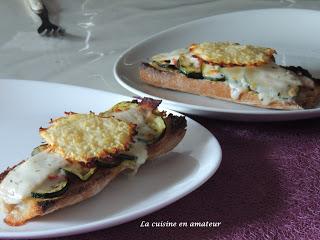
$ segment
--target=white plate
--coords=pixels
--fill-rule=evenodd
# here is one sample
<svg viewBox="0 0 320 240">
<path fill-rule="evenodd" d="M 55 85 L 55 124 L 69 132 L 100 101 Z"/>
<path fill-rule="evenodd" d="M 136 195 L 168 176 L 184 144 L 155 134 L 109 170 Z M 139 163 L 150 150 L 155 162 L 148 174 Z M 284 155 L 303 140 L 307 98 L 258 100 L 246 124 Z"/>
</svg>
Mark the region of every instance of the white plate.
<svg viewBox="0 0 320 240">
<path fill-rule="evenodd" d="M 175 27 L 144 40 L 121 55 L 114 67 L 114 73 L 118 82 L 127 89 L 136 94 L 162 98 L 167 107 L 182 112 L 224 119 L 251 121 L 275 121 L 311 118 L 320 116 L 320 108 L 305 110 L 288 111 L 270 110 L 252 107 L 174 91 L 152 87 L 144 83 L 139 79 L 138 70 L 140 64 L 155 54 L 188 46 L 190 43 L 208 41 L 229 41 L 273 47 L 278 51 L 277 62 L 283 65 L 299 65 L 308 69 L 318 78 L 320 74 L 320 51 L 319 44 L 320 32 L 316 30 L 320 21 L 320 11 L 293 9 L 262 9 L 229 13 L 201 19 Z"/>
<path fill-rule="evenodd" d="M 137 175 L 133 177 L 120 176 L 109 185 L 103 192 L 92 198 L 77 205 L 64 209 L 34 220 L 21 227 L 9 227 L 0 220 L 0 238 L 26 238 L 49 237 L 82 233 L 112 226 L 132 220 L 161 208 L 179 199 L 197 188 L 213 175 L 221 162 L 221 149 L 216 139 L 209 131 L 193 120 L 187 117 L 188 129 L 185 138 L 171 153 L 141 167 Z M 117 102 L 130 99 L 123 96 L 95 90 L 65 85 L 30 81 L 14 80 L 0 80 L 0 131 L 1 135 L 0 142 L 1 149 L 0 166 L 1 171 L 27 157 L 32 149 L 39 144 L 41 140 L 38 135 L 38 127 L 47 125 L 48 120 L 62 115 L 64 111 L 87 112 L 91 111 L 100 112 L 110 107 Z M 4 215 L 0 215 L 1 220 Z"/>
</svg>

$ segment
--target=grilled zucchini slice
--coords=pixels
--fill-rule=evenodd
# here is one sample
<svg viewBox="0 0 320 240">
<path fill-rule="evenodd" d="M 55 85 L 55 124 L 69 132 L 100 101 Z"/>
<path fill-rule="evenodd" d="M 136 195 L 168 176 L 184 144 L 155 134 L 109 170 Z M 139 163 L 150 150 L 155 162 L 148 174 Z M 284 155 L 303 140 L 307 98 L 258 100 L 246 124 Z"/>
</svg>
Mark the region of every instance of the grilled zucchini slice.
<svg viewBox="0 0 320 240">
<path fill-rule="evenodd" d="M 31 196 L 34 198 L 40 198 L 45 199 L 50 198 L 54 198 L 58 197 L 62 195 L 67 191 L 68 185 L 68 180 L 66 175 L 60 171 L 61 172 L 52 175 L 38 187 L 33 191 L 31 192 Z"/>
<path fill-rule="evenodd" d="M 203 77 L 200 64 L 196 64 L 188 57 L 184 55 L 180 55 L 179 59 L 178 60 L 178 66 L 179 70 L 189 78 L 202 79 L 203 79 Z"/>
<path fill-rule="evenodd" d="M 85 167 L 80 164 L 76 163 L 72 163 L 74 164 L 67 165 L 67 166 L 63 168 L 66 172 L 70 173 L 76 176 L 83 181 L 85 181 L 89 179 L 96 171 L 96 167 L 91 168 Z"/>
<path fill-rule="evenodd" d="M 47 149 L 48 148 L 48 144 L 43 144 L 41 145 L 40 145 L 34 148 L 31 153 L 31 156 L 33 156 Z"/>
<path fill-rule="evenodd" d="M 108 160 L 104 159 L 98 159 L 97 162 L 97 166 L 100 167 L 107 168 L 111 168 L 119 166 L 123 161 L 133 161 L 137 160 L 137 157 L 135 156 L 124 154 L 118 154 L 115 158 L 111 160 L 109 158 Z"/>
</svg>

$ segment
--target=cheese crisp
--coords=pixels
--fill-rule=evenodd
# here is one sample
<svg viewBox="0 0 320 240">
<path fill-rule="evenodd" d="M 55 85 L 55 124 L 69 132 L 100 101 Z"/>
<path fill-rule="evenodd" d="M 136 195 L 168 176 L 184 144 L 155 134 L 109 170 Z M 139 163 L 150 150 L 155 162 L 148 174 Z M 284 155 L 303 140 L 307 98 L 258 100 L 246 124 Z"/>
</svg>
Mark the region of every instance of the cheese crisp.
<svg viewBox="0 0 320 240">
<path fill-rule="evenodd" d="M 273 56 L 276 52 L 274 49 L 249 45 L 241 45 L 237 43 L 223 42 L 205 42 L 200 44 L 192 44 L 189 48 L 190 53 L 195 56 L 203 60 L 212 64 L 216 64 L 222 66 L 228 65 L 232 65 L 243 66 L 252 65 L 256 66 L 268 63 L 273 60 Z"/>
<path fill-rule="evenodd" d="M 115 154 L 120 151 L 125 151 L 133 141 L 133 137 L 136 133 L 134 124 L 125 122 L 112 117 L 107 118 L 98 116 L 92 113 L 88 114 L 70 114 L 65 117 L 59 118 L 53 121 L 51 126 L 48 129 L 40 128 L 40 134 L 50 146 L 51 150 L 60 154 L 66 159 L 70 161 L 77 161 L 86 163 L 93 159 L 106 157 L 111 154 Z"/>
</svg>

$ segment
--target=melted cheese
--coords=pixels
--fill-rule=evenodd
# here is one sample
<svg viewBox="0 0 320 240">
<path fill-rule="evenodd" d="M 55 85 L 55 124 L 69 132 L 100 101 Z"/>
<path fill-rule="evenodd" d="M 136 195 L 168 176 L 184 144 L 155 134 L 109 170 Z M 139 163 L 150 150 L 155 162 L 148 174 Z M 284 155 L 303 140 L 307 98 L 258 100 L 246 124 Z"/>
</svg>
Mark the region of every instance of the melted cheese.
<svg viewBox="0 0 320 240">
<path fill-rule="evenodd" d="M 5 203 L 10 204 L 17 204 L 25 198 L 30 196 L 31 192 L 38 186 L 47 179 L 50 174 L 65 166 L 67 163 L 60 155 L 52 153 L 44 152 L 40 152 L 27 160 L 10 171 L 0 184 L 0 197 Z"/>
<path fill-rule="evenodd" d="M 239 99 L 240 95 L 245 92 L 248 91 L 248 84 L 243 78 L 239 80 L 228 80 L 228 84 L 231 90 L 230 91 L 230 95 L 232 99 Z"/>
<path fill-rule="evenodd" d="M 248 65 L 259 65 L 264 64 L 270 62 L 273 58 L 273 54 L 275 54 L 275 50 L 270 48 L 261 47 L 249 45 L 241 45 L 237 43 L 223 42 L 205 42 L 200 44 L 193 44 L 189 47 L 189 51 L 194 55 L 212 64 L 223 65 L 237 65 L 241 66 Z"/>
<path fill-rule="evenodd" d="M 141 141 L 136 141 L 130 148 L 130 150 L 126 152 L 125 153 L 129 155 L 135 156 L 137 157 L 136 164 L 136 171 L 137 171 L 139 167 L 143 164 L 144 164 L 148 157 L 148 154 L 147 147 L 146 143 L 145 143 Z"/>
<path fill-rule="evenodd" d="M 258 67 L 238 67 L 222 68 L 221 71 L 225 76 L 227 81 L 225 82 L 231 87 L 231 97 L 234 99 L 238 99 L 241 94 L 242 93 L 249 90 L 252 90 L 258 93 L 259 98 L 263 104 L 267 105 L 275 100 L 288 100 L 294 97 L 298 94 L 299 86 L 303 85 L 302 80 L 302 76 L 297 75 L 291 71 L 285 69 L 273 63 L 265 65 Z"/>
<path fill-rule="evenodd" d="M 112 115 L 116 118 L 125 121 L 133 123 L 137 125 L 138 134 L 135 138 L 135 143 L 131 145 L 129 151 L 126 152 L 126 154 L 135 156 L 137 157 L 136 164 L 137 165 L 136 170 L 143 164 L 144 164 L 148 157 L 148 155 L 147 146 L 145 142 L 141 141 L 141 139 L 144 140 L 149 136 L 156 133 L 155 132 L 155 131 L 146 124 L 143 114 L 140 112 L 139 108 L 132 108 L 125 111 L 113 112 Z"/>
<path fill-rule="evenodd" d="M 205 62 L 202 66 L 202 74 L 204 78 L 212 80 L 221 80 L 225 78 L 224 74 L 220 72 L 221 67 L 217 65 L 205 64 Z"/>
<path fill-rule="evenodd" d="M 72 161 L 76 161 L 87 162 L 94 158 L 103 157 L 104 154 L 113 154 L 119 151 L 127 150 L 128 146 L 132 141 L 133 136 L 135 132 L 134 129 L 135 126 L 124 121 L 112 118 L 105 118 L 92 114 L 72 114 L 54 121 L 52 126 L 47 129 L 40 132 L 41 136 L 53 147 L 54 151 L 60 153 L 65 158 Z"/>
<path fill-rule="evenodd" d="M 185 54 L 181 54 L 179 58 L 181 64 L 181 59 L 184 58 L 187 63 L 187 66 L 191 66 L 195 69 L 201 69 L 201 62 L 198 58 L 194 57 L 191 53 L 183 53 Z"/>
<path fill-rule="evenodd" d="M 147 141 L 151 139 L 156 135 L 157 135 L 156 131 L 153 129 L 146 123 L 144 115 L 142 111 L 138 108 L 130 108 L 130 109 L 123 111 L 116 112 L 112 112 L 111 115 L 120 120 L 132 123 L 133 123 L 138 126 L 137 127 L 138 134 L 137 135 L 138 139 L 141 139 Z"/>
</svg>

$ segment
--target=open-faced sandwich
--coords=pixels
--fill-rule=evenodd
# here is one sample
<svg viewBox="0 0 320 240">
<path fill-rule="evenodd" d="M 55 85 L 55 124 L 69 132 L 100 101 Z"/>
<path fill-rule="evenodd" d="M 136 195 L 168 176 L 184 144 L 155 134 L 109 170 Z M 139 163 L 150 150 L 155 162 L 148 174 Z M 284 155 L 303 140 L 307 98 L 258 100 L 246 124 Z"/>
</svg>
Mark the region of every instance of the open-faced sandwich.
<svg viewBox="0 0 320 240">
<path fill-rule="evenodd" d="M 175 50 L 168 53 L 163 53 L 153 56 L 148 63 L 143 63 L 140 68 L 140 77 L 144 82 L 157 87 L 171 89 L 233 102 L 266 108 L 281 109 L 292 109 L 311 108 L 318 104 L 320 97 L 320 84 L 308 71 L 300 67 L 286 66 L 276 65 L 274 56 L 276 53 L 275 49 L 248 45 L 241 45 L 237 43 L 223 42 L 205 42 L 200 44 L 192 44 L 188 48 Z"/>
<path fill-rule="evenodd" d="M 93 196 L 98 193 L 114 178 L 121 172 L 125 170 L 136 171 L 146 160 L 153 159 L 170 151 L 182 140 L 186 131 L 186 119 L 182 116 L 175 116 L 158 110 L 159 101 L 144 97 L 141 101 L 123 102 L 117 104 L 109 110 L 98 114 L 91 113 L 81 114 L 69 112 L 64 117 L 51 120 L 49 128 L 40 128 L 40 134 L 46 143 L 35 148 L 31 153 L 31 157 L 4 171 L 0 176 L 0 200 L 6 213 L 5 222 L 12 226 L 22 225 L 27 221 L 34 218 L 77 203 Z"/>
</svg>

